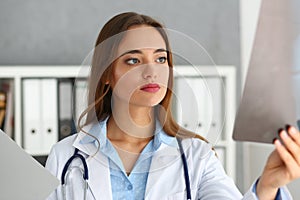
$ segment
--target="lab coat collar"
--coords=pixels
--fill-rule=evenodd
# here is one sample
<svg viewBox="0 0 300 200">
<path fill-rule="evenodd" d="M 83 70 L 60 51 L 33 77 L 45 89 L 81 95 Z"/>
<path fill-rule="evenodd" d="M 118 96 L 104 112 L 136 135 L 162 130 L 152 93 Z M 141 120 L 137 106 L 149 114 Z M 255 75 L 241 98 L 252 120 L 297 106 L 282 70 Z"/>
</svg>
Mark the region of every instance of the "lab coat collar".
<svg viewBox="0 0 300 200">
<path fill-rule="evenodd" d="M 79 132 L 77 137 L 73 144 L 74 147 L 78 149 L 83 153 L 87 155 L 86 162 L 87 162 L 89 177 L 88 184 L 91 191 L 95 199 L 112 199 L 110 176 L 109 165 L 108 158 L 103 154 L 99 151 L 97 151 L 97 147 L 94 142 L 89 142 L 84 144 L 83 145 L 81 141 L 86 138 L 86 134 L 82 132 Z M 95 126 L 87 125 L 84 130 L 90 130 L 89 133 L 96 131 L 99 126 Z"/>
<path fill-rule="evenodd" d="M 100 146 L 102 146 L 106 145 L 106 141 L 107 137 L 106 138 L 107 128 L 107 122 L 109 118 L 108 116 L 106 119 L 97 123 L 92 123 L 84 127 L 83 126 L 83 130 L 94 136 L 95 138 L 94 138 L 90 136 L 85 134 L 85 138 L 84 136 L 80 141 L 81 144 L 85 144 L 92 143 L 96 141 L 95 139 L 96 138 L 98 139 L 100 143 Z"/>
<path fill-rule="evenodd" d="M 97 151 L 97 144 L 96 139 L 82 132 L 79 132 L 77 137 L 73 144 L 74 147 L 78 149 L 82 152 L 88 155 L 88 158 L 86 159 L 89 171 L 89 176 L 90 178 L 88 182 L 93 195 L 94 195 L 95 199 L 112 199 L 111 187 L 111 183 L 108 158 L 100 151 Z M 153 189 L 156 181 L 168 168 L 165 166 L 169 166 L 171 164 L 178 158 L 180 159 L 180 154 L 178 148 L 178 144 L 176 138 L 168 135 L 164 132 L 158 120 L 156 120 L 156 127 L 154 141 L 155 152 L 153 156 L 149 171 L 149 174 L 147 183 L 146 194 Z M 82 129 L 94 136 L 99 140 L 100 144 L 100 149 L 105 147 L 107 140 L 106 135 L 107 131 L 106 126 L 108 118 L 105 119 L 105 120 L 98 123 L 89 124 Z"/>
<path fill-rule="evenodd" d="M 94 143 L 83 144 L 79 143 L 80 139 L 76 140 L 73 145 L 73 146 L 77 148 L 82 152 L 88 155 L 92 155 L 85 159 L 88 165 L 89 175 L 88 185 L 95 199 L 112 199 L 112 194 L 110 174 L 109 164 L 108 159 L 104 154 L 99 151 L 95 154 L 97 149 Z M 180 153 L 178 149 L 163 143 L 162 143 L 158 149 L 154 153 L 150 167 L 149 172 L 146 189 L 145 197 L 149 196 L 149 194 L 157 189 L 157 185 L 156 183 L 159 178 L 164 175 L 170 170 L 168 166 L 173 165 L 176 160 L 180 159 Z M 84 137 L 83 135 L 77 137 Z"/>
<path fill-rule="evenodd" d="M 178 149 L 179 147 L 176 138 L 168 135 L 163 129 L 163 127 L 161 125 L 160 121 L 156 118 L 155 130 L 154 143 L 154 147 L 156 151 L 160 146 L 162 143 L 167 145 L 171 147 L 177 148 Z"/>
</svg>

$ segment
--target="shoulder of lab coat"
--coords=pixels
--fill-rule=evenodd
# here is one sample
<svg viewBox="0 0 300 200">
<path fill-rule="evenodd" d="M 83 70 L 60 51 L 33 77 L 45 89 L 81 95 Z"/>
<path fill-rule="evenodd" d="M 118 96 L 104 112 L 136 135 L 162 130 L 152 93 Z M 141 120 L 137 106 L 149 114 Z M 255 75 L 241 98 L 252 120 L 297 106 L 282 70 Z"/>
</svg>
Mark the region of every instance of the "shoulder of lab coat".
<svg viewBox="0 0 300 200">
<path fill-rule="evenodd" d="M 84 156 L 88 167 L 89 178 L 88 183 L 87 199 L 112 199 L 111 188 L 110 183 L 108 163 L 108 159 L 99 151 L 97 152 L 96 142 L 88 143 L 85 144 L 80 142 L 87 135 L 83 132 L 79 132 L 60 141 L 53 146 L 48 157 L 46 164 L 46 168 L 55 176 L 60 180 L 61 180 L 62 171 L 68 159 L 74 154 L 75 148 L 79 149 L 80 154 Z M 78 199 L 82 199 L 84 191 L 82 184 L 82 174 L 78 174 L 78 170 L 71 172 L 72 180 L 67 183 L 69 186 L 66 191 L 67 195 L 67 199 L 77 200 Z M 63 200 L 62 184 L 46 199 L 49 200 Z M 80 159 L 76 159 L 71 163 L 70 167 L 74 169 L 75 166 L 81 168 L 82 168 L 82 163 Z M 77 172 L 78 176 L 73 174 Z M 90 127 L 86 127 L 88 131 Z M 72 187 L 72 190 L 69 188 Z M 73 191 L 72 193 L 69 191 Z"/>
</svg>

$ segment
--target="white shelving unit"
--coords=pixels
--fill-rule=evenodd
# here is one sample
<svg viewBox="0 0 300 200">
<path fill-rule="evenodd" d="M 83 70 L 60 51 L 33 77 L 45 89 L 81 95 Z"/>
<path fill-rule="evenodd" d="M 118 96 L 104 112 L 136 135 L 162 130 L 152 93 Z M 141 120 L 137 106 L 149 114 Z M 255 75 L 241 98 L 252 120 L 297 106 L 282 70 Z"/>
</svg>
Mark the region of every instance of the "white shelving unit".
<svg viewBox="0 0 300 200">
<path fill-rule="evenodd" d="M 23 141 L 22 132 L 22 91 L 22 79 L 27 78 L 85 78 L 88 74 L 88 68 L 80 66 L 0 66 L 0 79 L 12 79 L 14 83 L 14 139 L 17 144 L 22 148 L 22 139 Z"/>
<path fill-rule="evenodd" d="M 175 98 L 179 99 L 182 103 L 176 103 L 176 109 L 175 111 L 177 119 L 180 125 L 201 135 L 208 139 L 215 149 L 228 175 L 235 180 L 236 159 L 235 148 L 236 145 L 232 138 L 232 133 L 236 110 L 236 71 L 234 66 L 177 66 L 175 69 Z M 178 110 L 182 109 L 181 114 Z"/>
<path fill-rule="evenodd" d="M 220 102 L 220 112 L 224 112 L 223 115 L 224 121 L 216 123 L 217 127 L 221 128 L 220 137 L 214 137 L 217 138 L 212 144 L 216 149 L 227 173 L 235 180 L 235 144 L 231 137 L 235 113 L 236 107 L 235 109 L 236 104 L 235 100 L 236 96 L 236 74 L 234 66 L 200 66 L 196 67 L 186 66 L 176 66 L 174 72 L 175 82 L 184 77 L 184 79 L 199 79 L 210 80 L 210 78 L 217 80 L 221 83 L 222 93 L 210 96 L 221 98 L 217 101 Z M 89 67 L 85 66 L 0 66 L 0 79 L 11 79 L 14 83 L 14 138 L 17 144 L 22 147 L 23 142 L 22 121 L 22 80 L 28 78 L 87 78 L 89 71 Z M 197 84 L 190 86 L 196 88 L 200 86 Z M 197 131 L 199 133 L 203 133 L 203 128 Z M 188 104 L 194 110 L 195 110 L 194 105 Z M 182 119 L 178 119 L 179 123 L 183 123 Z M 207 121 L 202 123 L 205 128 Z M 200 94 L 196 94 L 196 96 L 201 96 Z M 213 122 L 213 116 L 210 116 Z M 177 83 L 173 84 L 176 86 Z M 214 90 L 211 94 L 215 92 Z"/>
</svg>

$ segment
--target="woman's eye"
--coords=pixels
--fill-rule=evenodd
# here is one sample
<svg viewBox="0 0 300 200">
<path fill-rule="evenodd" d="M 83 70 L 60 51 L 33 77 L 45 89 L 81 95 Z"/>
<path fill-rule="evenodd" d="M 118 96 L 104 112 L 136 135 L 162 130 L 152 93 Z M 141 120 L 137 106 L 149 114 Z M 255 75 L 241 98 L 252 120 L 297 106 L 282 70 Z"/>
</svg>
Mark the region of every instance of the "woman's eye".
<svg viewBox="0 0 300 200">
<path fill-rule="evenodd" d="M 139 60 L 136 58 L 129 58 L 131 59 L 127 59 L 126 62 L 126 63 L 130 65 L 134 65 L 139 63 Z"/>
<path fill-rule="evenodd" d="M 160 57 L 155 61 L 158 63 L 165 63 L 167 59 L 166 57 Z"/>
</svg>

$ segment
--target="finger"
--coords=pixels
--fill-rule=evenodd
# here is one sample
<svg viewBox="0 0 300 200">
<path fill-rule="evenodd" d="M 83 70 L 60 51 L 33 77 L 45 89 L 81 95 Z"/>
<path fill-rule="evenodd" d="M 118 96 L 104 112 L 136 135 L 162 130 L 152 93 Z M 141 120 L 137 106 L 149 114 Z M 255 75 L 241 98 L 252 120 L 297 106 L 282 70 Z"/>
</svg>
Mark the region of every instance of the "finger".
<svg viewBox="0 0 300 200">
<path fill-rule="evenodd" d="M 284 143 L 286 148 L 291 154 L 298 164 L 299 166 L 300 164 L 300 146 L 296 144 L 296 142 L 288 135 L 286 131 L 284 131 L 284 130 L 280 132 L 280 137 Z"/>
<path fill-rule="evenodd" d="M 293 157 L 286 148 L 282 145 L 278 139 L 276 139 L 274 143 L 277 151 L 279 155 L 286 167 L 288 171 L 288 175 L 289 173 L 290 175 L 289 179 L 291 180 L 299 177 L 300 175 L 299 170 L 300 172 L 300 167 Z"/>
<path fill-rule="evenodd" d="M 300 134 L 299 132 L 295 127 L 291 126 L 288 125 L 287 128 L 287 130 L 292 139 L 296 142 L 297 145 L 300 146 Z"/>
</svg>

